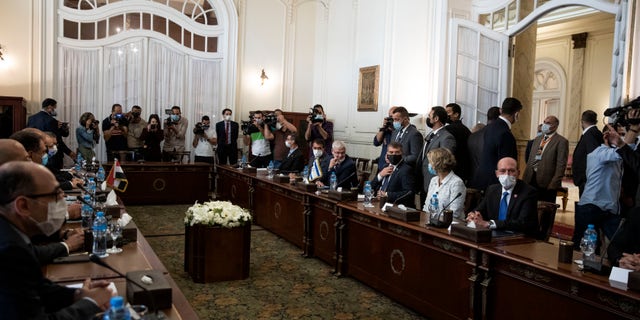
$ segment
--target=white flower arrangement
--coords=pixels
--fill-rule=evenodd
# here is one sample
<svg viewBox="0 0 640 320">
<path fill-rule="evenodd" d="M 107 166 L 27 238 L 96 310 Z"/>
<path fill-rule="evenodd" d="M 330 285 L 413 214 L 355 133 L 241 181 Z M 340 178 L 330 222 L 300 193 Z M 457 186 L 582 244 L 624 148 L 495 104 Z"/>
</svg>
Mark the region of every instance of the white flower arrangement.
<svg viewBox="0 0 640 320">
<path fill-rule="evenodd" d="M 229 228 L 239 227 L 251 222 L 252 218 L 248 211 L 227 201 L 209 201 L 201 204 L 197 202 L 187 210 L 184 221 L 185 225 L 192 226 L 197 224 L 211 226 L 217 226 Z"/>
</svg>

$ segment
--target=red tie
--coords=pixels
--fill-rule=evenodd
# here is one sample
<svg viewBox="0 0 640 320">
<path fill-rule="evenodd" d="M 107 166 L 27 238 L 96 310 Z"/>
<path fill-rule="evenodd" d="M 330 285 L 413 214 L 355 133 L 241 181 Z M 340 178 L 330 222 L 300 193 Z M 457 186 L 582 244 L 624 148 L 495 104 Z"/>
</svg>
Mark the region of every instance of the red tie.
<svg viewBox="0 0 640 320">
<path fill-rule="evenodd" d="M 229 123 L 227 120 L 225 123 L 225 135 L 226 143 L 229 144 L 230 144 L 229 129 Z"/>
</svg>

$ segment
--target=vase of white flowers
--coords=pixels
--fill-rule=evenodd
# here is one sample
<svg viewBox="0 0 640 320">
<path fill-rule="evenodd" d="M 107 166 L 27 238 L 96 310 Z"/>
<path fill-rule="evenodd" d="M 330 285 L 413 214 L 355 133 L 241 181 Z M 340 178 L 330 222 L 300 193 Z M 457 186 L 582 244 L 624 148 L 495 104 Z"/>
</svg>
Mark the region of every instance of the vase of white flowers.
<svg viewBox="0 0 640 320">
<path fill-rule="evenodd" d="M 246 210 L 227 201 L 211 201 L 200 204 L 196 203 L 187 210 L 184 221 L 185 225 L 185 253 L 184 268 L 194 281 L 199 283 L 245 279 L 249 274 L 251 214 Z"/>
</svg>

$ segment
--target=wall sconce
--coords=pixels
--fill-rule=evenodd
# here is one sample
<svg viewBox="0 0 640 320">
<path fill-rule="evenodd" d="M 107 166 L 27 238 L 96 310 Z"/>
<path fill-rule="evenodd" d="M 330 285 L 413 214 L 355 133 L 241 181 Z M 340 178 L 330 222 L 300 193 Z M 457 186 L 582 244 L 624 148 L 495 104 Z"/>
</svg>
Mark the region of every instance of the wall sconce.
<svg viewBox="0 0 640 320">
<path fill-rule="evenodd" d="M 0 46 L 0 60 L 3 60 L 4 62 L 4 58 L 3 56 L 5 48 L 5 46 L 4 48 L 1 44 Z"/>
<path fill-rule="evenodd" d="M 269 79 L 265 72 L 264 67 L 261 72 L 261 77 L 260 75 L 261 82 L 261 86 L 263 86 L 265 82 L 265 80 L 268 80 Z"/>
</svg>

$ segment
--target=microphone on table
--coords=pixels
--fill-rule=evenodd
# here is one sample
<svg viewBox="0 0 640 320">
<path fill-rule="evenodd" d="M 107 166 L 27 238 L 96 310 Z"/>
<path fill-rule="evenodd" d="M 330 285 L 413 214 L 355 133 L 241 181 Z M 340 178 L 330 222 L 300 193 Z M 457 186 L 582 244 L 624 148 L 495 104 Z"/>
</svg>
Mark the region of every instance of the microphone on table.
<svg viewBox="0 0 640 320">
<path fill-rule="evenodd" d="M 122 273 L 111 266 L 104 261 L 98 256 L 94 254 L 89 254 L 89 260 L 94 263 L 110 270 L 122 277 L 127 281 L 142 289 L 149 298 L 150 306 L 154 311 L 154 319 L 161 319 L 165 318 L 161 313 L 159 316 L 158 309 L 154 306 L 156 306 L 153 295 L 149 290 L 132 279 L 125 274 Z"/>
<path fill-rule="evenodd" d="M 82 186 L 78 184 L 77 187 L 84 192 L 84 193 L 89 195 L 92 199 L 93 200 L 97 202 L 105 202 L 106 200 L 106 195 L 102 194 L 100 196 L 96 195 L 94 196 L 89 190 Z"/>
<path fill-rule="evenodd" d="M 393 202 L 393 206 L 396 206 L 399 201 L 405 198 L 411 194 L 413 194 L 413 191 L 411 190 L 409 191 L 403 195 L 399 197 Z"/>
<path fill-rule="evenodd" d="M 76 199 L 82 203 L 88 206 L 95 212 L 102 211 L 97 209 L 99 208 L 94 207 L 91 203 L 86 201 L 81 195 L 77 195 L 79 196 L 76 196 Z"/>
<path fill-rule="evenodd" d="M 449 203 L 442 208 L 441 212 L 445 211 L 455 200 L 459 198 L 462 194 L 460 191 Z"/>
<path fill-rule="evenodd" d="M 338 186 L 345 182 L 346 181 L 347 181 L 357 173 L 355 171 L 353 172 L 348 176 L 344 179 L 343 178 L 340 182 L 336 183 L 336 186 Z"/>
<path fill-rule="evenodd" d="M 611 267 L 603 264 L 605 258 L 608 254 L 608 247 L 615 238 L 615 237 L 619 232 L 626 221 L 626 218 L 622 218 L 616 230 L 612 236 L 611 239 L 604 248 L 604 252 L 601 256 L 599 260 L 591 260 L 583 259 L 583 270 L 591 272 L 597 274 L 607 275 L 611 272 Z"/>
</svg>

